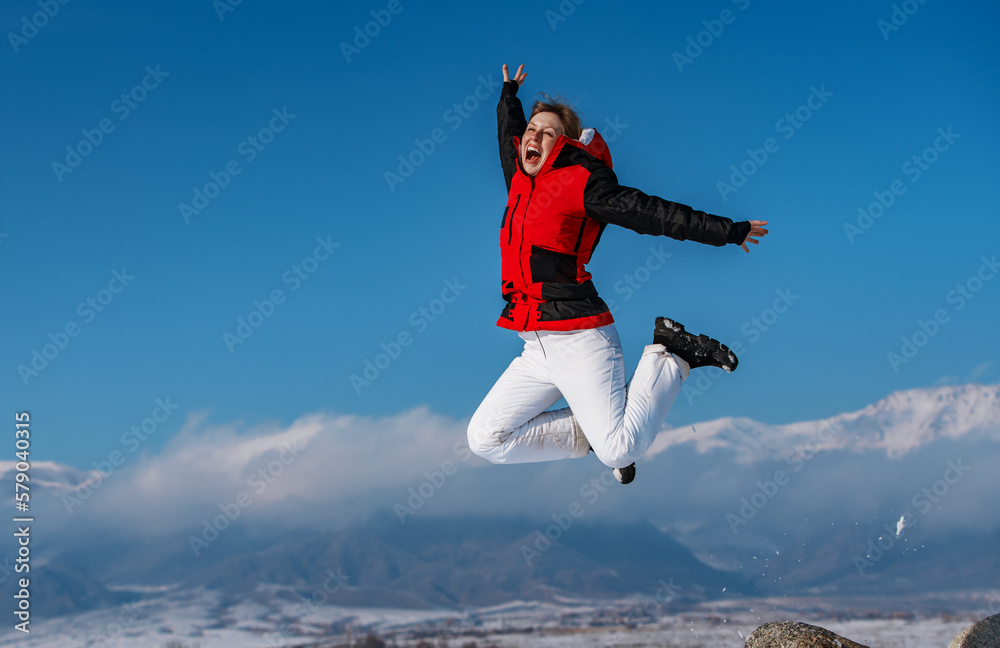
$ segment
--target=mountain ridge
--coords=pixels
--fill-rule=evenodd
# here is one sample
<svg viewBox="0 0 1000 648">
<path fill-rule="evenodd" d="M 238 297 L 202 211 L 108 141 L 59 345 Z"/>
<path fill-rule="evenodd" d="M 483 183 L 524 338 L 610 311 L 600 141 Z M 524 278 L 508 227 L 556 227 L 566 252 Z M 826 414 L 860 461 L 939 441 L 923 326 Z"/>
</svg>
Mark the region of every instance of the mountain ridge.
<svg viewBox="0 0 1000 648">
<path fill-rule="evenodd" d="M 785 439 L 792 438 L 807 442 L 816 439 L 818 449 L 884 450 L 889 458 L 898 458 L 919 447 L 943 438 L 956 438 L 978 432 L 986 434 L 991 439 L 1000 440 L 1000 385 L 972 384 L 923 388 L 894 392 L 882 399 L 861 409 L 822 419 L 781 424 L 768 424 L 741 417 L 727 417 L 696 423 L 688 426 L 663 430 L 645 456 L 651 458 L 676 445 L 690 442 L 702 453 L 728 445 L 738 448 L 738 460 L 745 463 L 778 455 L 789 447 Z M 842 434 L 844 427 L 855 429 L 855 434 Z"/>
<path fill-rule="evenodd" d="M 197 556 L 188 541 L 220 515 L 219 505 L 209 514 L 193 512 L 167 531 L 108 534 L 103 525 L 105 508 L 122 518 L 123 510 L 89 503 L 67 512 L 60 499 L 75 489 L 92 489 L 94 475 L 52 462 L 39 462 L 31 510 L 49 493 L 49 509 L 38 516 L 48 527 L 36 547 L 40 570 L 46 560 L 60 566 L 59 610 L 87 609 L 78 597 L 99 592 L 102 602 L 129 585 L 219 591 L 236 598 L 256 591 L 261 583 L 308 594 L 332 571 L 349 579 L 330 601 L 355 606 L 383 604 L 417 609 L 493 605 L 512 600 L 549 600 L 553 595 L 593 598 L 652 595 L 667 581 L 679 584 L 682 596 L 705 599 L 738 592 L 886 592 L 908 587 L 983 586 L 1000 579 L 1000 562 L 994 558 L 1000 525 L 991 494 L 1000 489 L 1000 478 L 992 468 L 1000 458 L 1000 385 L 966 385 L 899 391 L 860 410 L 820 420 L 772 426 L 747 419 L 719 419 L 661 433 L 656 450 L 639 461 L 637 482 L 624 488 L 613 482 L 574 519 L 566 503 L 582 501 L 581 480 L 592 479 L 597 460 L 512 467 L 469 464 L 427 480 L 427 505 L 404 520 L 393 514 L 392 503 L 420 482 L 382 484 L 382 496 L 367 500 L 368 518 L 334 530 L 320 526 L 337 512 L 321 499 L 296 502 L 312 516 L 307 521 L 282 519 L 263 506 L 226 522 L 216 539 Z M 128 491 L 129 471 L 121 470 L 93 498 L 104 498 L 110 487 Z M 208 495 L 232 509 L 236 488 Z M 893 539 L 887 529 L 909 513 L 915 524 L 906 523 Z M 968 471 L 949 473 L 949 463 L 965 459 Z M 57 532 L 59 519 L 72 533 Z"/>
</svg>

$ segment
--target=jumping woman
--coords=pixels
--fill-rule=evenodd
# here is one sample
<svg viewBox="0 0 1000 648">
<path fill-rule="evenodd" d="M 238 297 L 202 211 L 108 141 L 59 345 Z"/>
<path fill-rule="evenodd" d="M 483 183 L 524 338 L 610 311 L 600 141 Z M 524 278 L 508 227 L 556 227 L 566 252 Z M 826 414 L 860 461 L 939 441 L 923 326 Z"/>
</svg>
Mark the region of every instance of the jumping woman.
<svg viewBox="0 0 1000 648">
<path fill-rule="evenodd" d="M 635 460 L 649 449 L 691 369 L 712 365 L 733 372 L 739 360 L 726 346 L 708 336 L 689 334 L 681 323 L 662 317 L 656 318 L 652 344 L 645 347 L 631 380 L 627 384 L 622 348 L 609 308 L 600 298 L 585 268 L 607 224 L 618 225 L 642 234 L 659 235 L 717 246 L 734 244 L 749 252 L 747 245 L 766 235 L 766 221 L 735 222 L 620 185 L 612 168 L 610 152 L 602 137 L 593 129 L 582 130 L 579 116 L 570 106 L 556 101 L 535 101 L 527 122 L 517 93 L 526 76 L 522 64 L 512 80 L 506 65 L 502 66 L 504 81 L 497 113 L 500 158 L 509 194 L 500 232 L 502 293 L 506 303 L 497 325 L 518 332 L 525 346 L 497 381 L 471 419 L 467 434 L 472 451 L 494 463 L 520 463 L 584 457 L 592 450 L 624 485 L 635 479 Z M 546 411 L 563 397 L 568 408 Z"/>
</svg>

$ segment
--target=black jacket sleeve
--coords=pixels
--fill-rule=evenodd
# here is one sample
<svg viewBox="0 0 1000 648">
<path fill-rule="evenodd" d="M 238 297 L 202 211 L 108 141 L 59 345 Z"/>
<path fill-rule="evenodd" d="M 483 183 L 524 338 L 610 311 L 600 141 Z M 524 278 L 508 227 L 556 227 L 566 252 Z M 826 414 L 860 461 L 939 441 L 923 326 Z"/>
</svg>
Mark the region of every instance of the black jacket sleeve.
<svg viewBox="0 0 1000 648">
<path fill-rule="evenodd" d="M 642 234 L 662 235 L 681 240 L 690 240 L 711 245 L 742 244 L 751 228 L 749 221 L 734 223 L 731 219 L 697 211 L 686 205 L 647 195 L 637 189 L 621 186 L 615 174 L 609 167 L 602 165 L 593 169 L 584 189 L 584 207 L 587 215 L 600 222 L 618 225 Z"/>
<path fill-rule="evenodd" d="M 503 86 L 500 101 L 497 108 L 499 151 L 508 191 L 509 191 L 512 179 L 516 171 L 518 153 L 513 143 L 513 138 L 524 134 L 527 124 L 521 102 L 516 96 L 518 85 L 516 81 L 507 81 Z"/>
</svg>

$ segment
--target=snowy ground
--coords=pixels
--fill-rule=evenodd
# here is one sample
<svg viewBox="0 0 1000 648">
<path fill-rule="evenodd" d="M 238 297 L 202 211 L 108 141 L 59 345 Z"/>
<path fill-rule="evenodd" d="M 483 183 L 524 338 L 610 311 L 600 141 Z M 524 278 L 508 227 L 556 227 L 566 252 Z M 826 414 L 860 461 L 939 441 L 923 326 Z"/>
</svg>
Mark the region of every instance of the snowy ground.
<svg viewBox="0 0 1000 648">
<path fill-rule="evenodd" d="M 635 614 L 636 601 L 605 602 L 559 601 L 551 603 L 521 602 L 457 613 L 453 611 L 362 609 L 306 604 L 280 588 L 262 588 L 247 600 L 227 606 L 213 592 L 166 592 L 115 608 L 32 622 L 30 636 L 13 629 L 13 623 L 0 633 L 0 647 L 49 648 L 163 648 L 173 641 L 187 648 L 288 647 L 344 645 L 348 626 L 356 639 L 373 629 L 391 645 L 413 647 L 422 639 L 454 648 L 473 641 L 480 647 L 527 648 L 609 647 L 741 648 L 752 630 L 769 621 L 795 620 L 822 626 L 847 638 L 877 648 L 946 648 L 954 637 L 988 610 L 978 608 L 975 596 L 937 597 L 931 602 L 909 601 L 910 609 L 923 608 L 912 618 L 857 618 L 870 614 L 890 617 L 892 609 L 905 609 L 898 600 L 858 599 L 827 600 L 783 598 L 708 602 L 681 612 L 644 617 Z M 935 604 L 951 612 L 933 614 Z"/>
</svg>

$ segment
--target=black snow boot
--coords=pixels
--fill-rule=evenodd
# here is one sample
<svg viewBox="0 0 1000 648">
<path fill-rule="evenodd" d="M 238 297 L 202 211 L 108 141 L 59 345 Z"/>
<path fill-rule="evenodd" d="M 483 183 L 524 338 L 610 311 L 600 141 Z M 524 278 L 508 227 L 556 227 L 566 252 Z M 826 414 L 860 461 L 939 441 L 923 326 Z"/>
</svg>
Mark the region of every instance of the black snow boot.
<svg viewBox="0 0 1000 648">
<path fill-rule="evenodd" d="M 694 335 L 686 331 L 683 325 L 667 318 L 657 317 L 654 333 L 654 344 L 663 344 L 669 352 L 674 354 L 686 361 L 692 369 L 705 366 L 717 366 L 731 373 L 737 368 L 738 360 L 734 353 L 727 347 L 718 341 L 705 335 Z"/>
<path fill-rule="evenodd" d="M 617 480 L 622 484 L 629 484 L 634 480 L 636 472 L 635 464 L 634 462 L 626 467 L 618 469 L 619 468 L 614 469 L 613 473 Z"/>
</svg>

